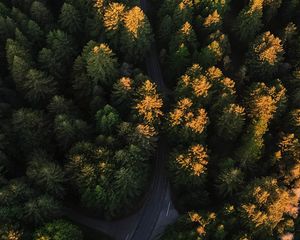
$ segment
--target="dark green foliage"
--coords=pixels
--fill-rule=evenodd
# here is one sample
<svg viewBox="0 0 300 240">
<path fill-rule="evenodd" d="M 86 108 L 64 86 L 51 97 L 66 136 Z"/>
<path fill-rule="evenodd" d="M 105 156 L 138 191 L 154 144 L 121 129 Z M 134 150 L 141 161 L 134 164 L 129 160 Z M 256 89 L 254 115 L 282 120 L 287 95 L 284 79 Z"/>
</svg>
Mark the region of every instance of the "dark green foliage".
<svg viewBox="0 0 300 240">
<path fill-rule="evenodd" d="M 173 203 L 182 216 L 162 235 L 161 239 L 204 240 L 262 240 L 285 239 L 296 231 L 300 177 L 300 71 L 299 0 L 148 0 L 144 1 L 76 0 L 57 1 L 39 0 L 2 0 L 0 6 L 0 240 L 82 240 L 83 236 L 79 228 L 61 219 L 65 208 L 80 209 L 87 215 L 91 214 L 96 220 L 128 217 L 147 201 L 152 189 L 167 191 L 164 187 L 166 173 L 171 186 Z M 176 215 L 155 211 L 165 207 L 165 195 L 155 195 L 155 209 L 151 214 L 163 221 Z M 156 144 L 159 139 L 159 149 L 156 155 Z M 151 78 L 142 74 L 147 70 Z M 163 163 L 163 155 L 169 161 Z"/>
<path fill-rule="evenodd" d="M 23 88 L 25 93 L 25 98 L 29 100 L 32 103 L 36 105 L 40 105 L 44 102 L 49 101 L 56 92 L 56 84 L 53 78 L 48 76 L 43 72 L 39 71 L 35 69 L 30 69 L 26 75 L 26 76 Z"/>
<path fill-rule="evenodd" d="M 30 8 L 30 15 L 34 21 L 43 26 L 49 26 L 49 24 L 51 24 L 53 20 L 53 17 L 51 13 L 47 7 L 42 2 L 38 1 L 33 1 Z"/>
<path fill-rule="evenodd" d="M 96 126 L 99 133 L 105 134 L 109 134 L 113 133 L 113 132 L 120 123 L 120 118 L 116 110 L 110 106 L 108 105 L 105 106 L 105 107 L 97 112 L 95 118 L 96 116 Z"/>
<path fill-rule="evenodd" d="M 56 220 L 56 221 L 49 223 L 46 224 L 35 232 L 33 240 L 49 239 L 70 240 L 70 239 L 77 240 L 82 240 L 83 238 L 82 232 L 74 225 L 66 221 L 62 220 Z"/>
<path fill-rule="evenodd" d="M 80 14 L 76 8 L 70 4 L 66 3 L 64 3 L 62 7 L 61 12 L 59 19 L 62 29 L 66 30 L 69 34 L 78 33 L 80 30 L 81 32 L 82 25 L 81 18 Z"/>
<path fill-rule="evenodd" d="M 60 204 L 52 197 L 48 195 L 44 194 L 46 195 L 41 195 L 35 198 L 30 199 L 29 201 L 25 203 L 24 210 L 24 219 L 28 220 L 30 223 L 34 223 L 36 225 L 41 225 L 51 220 L 60 216 L 61 214 Z"/>
<path fill-rule="evenodd" d="M 20 109 L 13 113 L 12 120 L 12 125 L 16 143 L 19 148 L 23 151 L 27 153 L 35 149 L 42 147 L 46 147 L 49 140 L 49 129 L 47 121 L 43 112 L 39 111 L 35 111 L 28 109 Z"/>
<path fill-rule="evenodd" d="M 43 151 L 35 151 L 30 158 L 26 172 L 26 174 L 31 182 L 36 186 L 50 194 L 62 198 L 64 191 L 63 185 L 64 181 L 64 173 L 60 166 L 52 161 L 50 157 Z"/>
<path fill-rule="evenodd" d="M 65 149 L 68 149 L 73 144 L 77 142 L 85 139 L 88 134 L 89 130 L 88 126 L 86 122 L 82 120 L 74 118 L 71 116 L 64 114 L 60 114 L 55 117 L 54 124 L 54 130 L 57 141 L 59 145 Z"/>
</svg>

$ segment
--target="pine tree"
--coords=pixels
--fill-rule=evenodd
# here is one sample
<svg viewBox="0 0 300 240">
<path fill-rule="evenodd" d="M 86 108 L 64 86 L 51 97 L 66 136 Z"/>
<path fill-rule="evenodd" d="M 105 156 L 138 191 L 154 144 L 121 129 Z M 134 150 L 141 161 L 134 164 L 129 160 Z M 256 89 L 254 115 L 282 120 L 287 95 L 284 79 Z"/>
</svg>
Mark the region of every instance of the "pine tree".
<svg viewBox="0 0 300 240">
<path fill-rule="evenodd" d="M 222 114 L 219 118 L 216 125 L 217 129 L 218 136 L 228 140 L 235 140 L 237 137 L 241 132 L 244 125 L 245 119 L 245 115 L 244 108 L 241 107 L 235 104 L 231 104 L 223 110 Z"/>
<path fill-rule="evenodd" d="M 48 195 L 42 195 L 35 198 L 31 199 L 27 202 L 26 203 L 24 209 L 25 213 L 24 214 L 24 218 L 28 220 L 29 222 L 34 224 L 36 225 L 40 225 L 45 223 L 55 218 L 59 217 L 61 212 L 60 205 L 54 198 Z"/>
<path fill-rule="evenodd" d="M 264 10 L 264 16 L 267 22 L 268 22 L 274 17 L 275 17 L 282 3 L 282 0 L 264 0 L 263 4 Z"/>
<path fill-rule="evenodd" d="M 230 168 L 222 171 L 218 177 L 216 186 L 219 194 L 223 196 L 231 196 L 238 191 L 241 190 L 241 186 L 243 185 L 244 181 L 244 175 L 242 171 L 240 169 L 236 168 Z"/>
<path fill-rule="evenodd" d="M 60 166 L 51 161 L 51 159 L 46 152 L 42 151 L 35 151 L 32 155 L 29 162 L 27 167 L 26 174 L 29 179 L 33 184 L 49 194 L 62 198 L 64 191 L 63 185 L 64 181 L 64 173 Z"/>
<path fill-rule="evenodd" d="M 117 75 L 117 59 L 116 59 L 114 54 L 108 46 L 104 44 L 99 44 L 101 45 L 96 46 L 88 53 L 87 60 L 87 67 L 86 65 L 88 75 L 92 80 L 94 85 L 98 85 L 98 84 L 106 86 L 111 86 L 113 83 L 114 79 Z"/>
<path fill-rule="evenodd" d="M 252 41 L 259 32 L 263 26 L 262 21 L 263 11 L 262 13 L 263 7 L 263 0 L 251 0 L 248 6 L 243 9 L 239 14 L 236 20 L 236 23 L 235 30 L 237 34 L 241 41 L 248 44 L 248 43 Z"/>
<path fill-rule="evenodd" d="M 117 111 L 112 107 L 110 105 L 106 105 L 104 108 L 97 111 L 95 118 L 96 118 L 96 124 L 97 130 L 99 133 L 106 134 L 112 134 L 115 130 L 118 125 L 119 123 L 120 125 L 121 120 L 119 116 Z"/>
<path fill-rule="evenodd" d="M 84 140 L 87 136 L 89 132 L 89 127 L 85 121 L 79 119 L 73 118 L 73 117 L 66 114 L 60 114 L 55 117 L 54 122 L 54 130 L 56 138 L 59 144 L 62 148 L 67 149 L 77 142 Z"/>
<path fill-rule="evenodd" d="M 43 26 L 48 26 L 52 23 L 53 19 L 53 17 L 50 11 L 49 10 L 42 2 L 38 1 L 33 1 L 30 8 L 30 14 L 33 20 L 37 22 L 39 24 Z"/>
<path fill-rule="evenodd" d="M 173 33 L 172 26 L 172 19 L 170 15 L 165 15 L 161 21 L 159 27 L 159 31 L 158 35 L 163 45 L 164 45 L 170 42 L 172 33 Z"/>
<path fill-rule="evenodd" d="M 43 72 L 39 71 L 35 69 L 30 69 L 26 75 L 26 77 L 23 88 L 25 92 L 24 92 L 26 99 L 27 99 L 32 103 L 36 105 L 40 105 L 45 102 L 50 100 L 55 94 L 57 90 L 56 89 L 56 83 L 52 77 L 48 76 Z"/>
<path fill-rule="evenodd" d="M 54 221 L 46 224 L 42 227 L 36 230 L 34 234 L 34 240 L 54 239 L 67 240 L 73 239 L 74 240 L 83 240 L 83 235 L 79 228 L 75 225 L 67 221 L 63 220 L 56 220 Z"/>
<path fill-rule="evenodd" d="M 20 109 L 13 113 L 12 118 L 13 133 L 14 133 L 16 143 L 17 143 L 21 150 L 25 152 L 29 152 L 40 147 L 44 147 L 48 145 L 50 131 L 49 130 L 47 121 L 43 112 L 39 111 L 34 111 L 30 109 Z"/>
<path fill-rule="evenodd" d="M 68 32 L 68 33 L 73 34 L 79 33 L 82 29 L 82 23 L 81 16 L 79 12 L 72 4 L 64 3 L 61 9 L 61 12 L 59 17 L 59 21 L 62 28 L 63 29 Z"/>
</svg>

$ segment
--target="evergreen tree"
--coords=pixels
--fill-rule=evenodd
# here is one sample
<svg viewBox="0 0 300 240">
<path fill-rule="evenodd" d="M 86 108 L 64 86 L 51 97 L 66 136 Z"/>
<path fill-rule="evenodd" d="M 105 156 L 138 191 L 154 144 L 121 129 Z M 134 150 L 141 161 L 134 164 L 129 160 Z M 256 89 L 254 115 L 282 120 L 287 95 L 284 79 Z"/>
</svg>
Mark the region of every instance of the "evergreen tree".
<svg viewBox="0 0 300 240">
<path fill-rule="evenodd" d="M 30 223 L 34 223 L 36 225 L 40 225 L 45 223 L 57 217 L 61 214 L 60 204 L 52 197 L 48 195 L 41 195 L 36 198 L 32 198 L 27 202 L 26 203 L 24 207 L 24 218 L 28 220 Z"/>
<path fill-rule="evenodd" d="M 25 152 L 29 152 L 33 150 L 38 148 L 47 146 L 49 139 L 49 133 L 50 133 L 47 121 L 43 112 L 39 111 L 35 111 L 28 109 L 20 109 L 13 113 L 12 118 L 12 125 L 16 143 L 17 143 L 21 150 Z"/>
<path fill-rule="evenodd" d="M 81 16 L 79 12 L 72 4 L 64 3 L 61 9 L 61 12 L 59 17 L 59 21 L 62 28 L 63 29 L 69 33 L 72 34 L 80 32 L 82 28 L 82 23 Z"/>
<path fill-rule="evenodd" d="M 26 79 L 23 86 L 25 97 L 32 103 L 36 105 L 40 105 L 45 102 L 48 101 L 55 95 L 56 91 L 56 84 L 53 78 L 49 76 L 48 76 L 43 72 L 39 71 L 35 69 L 30 69 L 26 75 Z"/>
<path fill-rule="evenodd" d="M 88 75 L 92 80 L 94 85 L 98 85 L 98 84 L 106 86 L 111 86 L 113 83 L 114 79 L 117 75 L 117 61 L 114 54 L 108 46 L 104 44 L 100 44 L 99 46 L 94 46 L 92 50 L 88 53 L 87 58 L 87 67 L 86 65 Z"/>
<path fill-rule="evenodd" d="M 68 149 L 70 147 L 75 143 L 85 139 L 87 136 L 89 132 L 89 128 L 86 122 L 82 120 L 74 118 L 73 117 L 66 114 L 60 114 L 55 117 L 54 124 L 54 130 L 56 138 L 58 142 L 64 149 Z"/>
<path fill-rule="evenodd" d="M 259 32 L 263 26 L 262 22 L 263 10 L 263 0 L 251 0 L 248 6 L 243 9 L 239 14 L 236 20 L 236 25 L 235 30 L 238 36 L 242 42 L 247 43 L 251 42 Z"/>
<path fill-rule="evenodd" d="M 26 169 L 26 174 L 30 180 L 35 185 L 42 189 L 46 192 L 55 196 L 62 197 L 64 192 L 63 184 L 64 182 L 64 173 L 60 166 L 51 161 L 50 157 L 43 151 L 36 151 L 32 156 L 30 162 L 29 160 L 27 171 Z"/>
<path fill-rule="evenodd" d="M 56 220 L 54 221 L 46 224 L 42 227 L 37 230 L 34 234 L 34 240 L 54 239 L 67 240 L 72 239 L 77 240 L 81 240 L 83 239 L 83 235 L 79 228 L 73 224 L 67 221 L 63 220 Z"/>
<path fill-rule="evenodd" d="M 104 108 L 98 111 L 97 112 L 95 117 L 96 119 L 96 124 L 97 130 L 99 133 L 106 134 L 112 134 L 115 130 L 118 124 L 120 124 L 120 118 L 117 112 L 114 108 L 109 105 L 106 105 Z"/>
<path fill-rule="evenodd" d="M 243 185 L 244 181 L 244 175 L 240 169 L 236 168 L 228 168 L 230 169 L 226 169 L 221 172 L 217 180 L 217 184 L 216 186 L 219 194 L 223 196 L 231 196 L 238 191 L 241 190 L 241 186 Z"/>
<path fill-rule="evenodd" d="M 30 14 L 33 20 L 37 22 L 39 24 L 43 26 L 48 26 L 52 23 L 53 19 L 53 17 L 51 13 L 47 7 L 42 2 L 38 1 L 33 1 L 30 8 Z"/>
<path fill-rule="evenodd" d="M 216 125 L 217 129 L 218 136 L 228 140 L 235 140 L 239 134 L 240 134 L 244 125 L 245 119 L 245 117 L 244 108 L 241 107 L 235 104 L 230 104 L 229 106 L 224 109 L 221 116 L 220 116 Z"/>
</svg>

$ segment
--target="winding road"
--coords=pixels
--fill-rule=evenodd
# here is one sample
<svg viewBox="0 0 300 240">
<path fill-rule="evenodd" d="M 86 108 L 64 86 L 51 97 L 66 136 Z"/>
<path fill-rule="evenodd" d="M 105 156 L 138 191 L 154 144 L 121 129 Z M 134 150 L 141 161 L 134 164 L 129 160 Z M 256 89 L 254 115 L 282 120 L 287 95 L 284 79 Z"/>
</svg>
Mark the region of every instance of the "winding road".
<svg viewBox="0 0 300 240">
<path fill-rule="evenodd" d="M 165 166 L 167 150 L 166 142 L 164 137 L 160 136 L 157 149 L 154 172 L 150 189 L 148 190 L 146 199 L 141 209 L 136 213 L 131 216 L 121 220 L 115 221 L 105 221 L 84 216 L 73 210 L 69 209 L 65 209 L 66 216 L 75 222 L 95 230 L 100 231 L 117 240 L 147 240 L 158 239 L 160 234 L 164 231 L 165 227 L 176 220 L 178 216 L 178 213 L 172 204 L 170 192 L 170 187 L 166 177 Z M 146 57 L 146 63 L 148 75 L 157 85 L 161 93 L 165 96 L 167 95 L 167 89 L 164 84 L 155 43 L 152 43 L 151 48 Z M 150 3 L 146 0 L 141 0 L 141 7 L 146 14 L 150 8 Z"/>
</svg>

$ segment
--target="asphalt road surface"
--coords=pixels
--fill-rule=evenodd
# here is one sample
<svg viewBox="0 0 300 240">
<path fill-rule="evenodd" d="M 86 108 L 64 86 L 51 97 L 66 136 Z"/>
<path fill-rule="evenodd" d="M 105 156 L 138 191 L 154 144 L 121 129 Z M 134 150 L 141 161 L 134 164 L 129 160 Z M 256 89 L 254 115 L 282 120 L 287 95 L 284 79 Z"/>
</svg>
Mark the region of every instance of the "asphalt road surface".
<svg viewBox="0 0 300 240">
<path fill-rule="evenodd" d="M 75 222 L 104 233 L 117 240 L 147 240 L 158 239 L 160 234 L 164 231 L 165 227 L 176 220 L 178 216 L 178 214 L 172 203 L 170 193 L 170 188 L 167 179 L 165 169 L 167 150 L 165 138 L 160 136 L 156 153 L 154 173 L 152 178 L 152 182 L 150 188 L 147 193 L 146 199 L 142 207 L 138 212 L 127 218 L 117 221 L 105 221 L 84 216 L 74 210 L 68 209 L 65 210 L 66 215 Z M 164 84 L 155 42 L 153 43 L 149 52 L 146 57 L 146 63 L 148 75 L 157 85 L 161 93 L 166 96 L 168 91 Z M 141 0 L 141 6 L 146 14 L 151 4 L 146 0 Z"/>
</svg>

